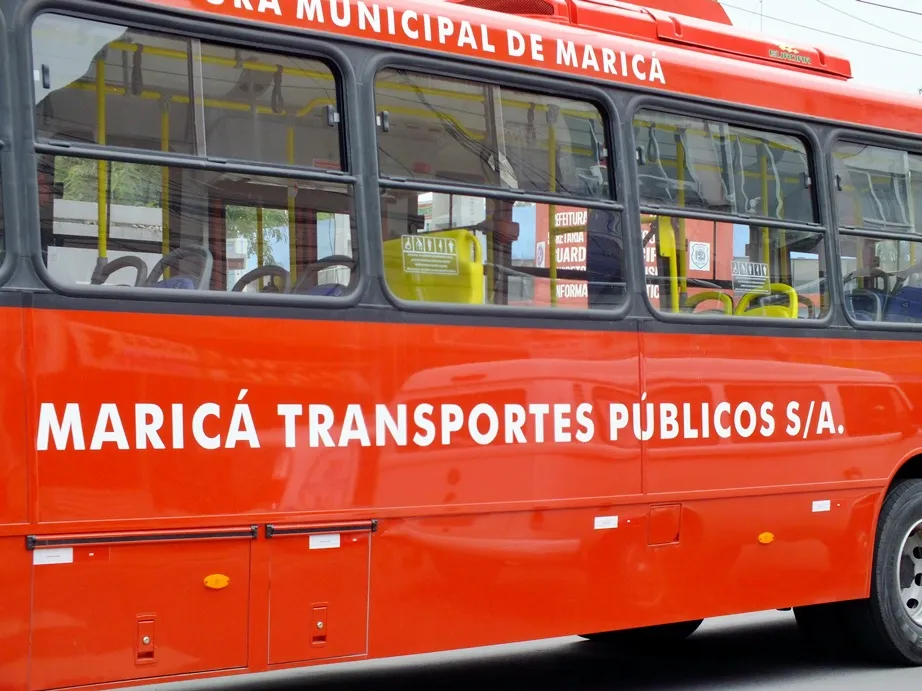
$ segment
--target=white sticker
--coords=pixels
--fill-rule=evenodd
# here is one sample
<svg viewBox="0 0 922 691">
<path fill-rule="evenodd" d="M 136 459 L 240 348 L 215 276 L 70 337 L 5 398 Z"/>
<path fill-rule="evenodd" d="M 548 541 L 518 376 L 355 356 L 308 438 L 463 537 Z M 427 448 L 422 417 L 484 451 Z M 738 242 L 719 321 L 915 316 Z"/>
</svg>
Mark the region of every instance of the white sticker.
<svg viewBox="0 0 922 691">
<path fill-rule="evenodd" d="M 316 534 L 309 536 L 309 549 L 327 549 L 340 547 L 340 534 Z"/>
<path fill-rule="evenodd" d="M 403 257 L 403 265 L 405 273 L 411 273 L 427 275 L 459 275 L 459 263 L 457 249 L 457 242 L 455 238 L 423 235 L 405 235 L 401 237 Z"/>
<path fill-rule="evenodd" d="M 738 295 L 749 293 L 763 294 L 767 295 L 771 293 L 769 286 L 769 275 L 768 264 L 764 263 L 745 261 L 731 261 L 731 274 L 734 293 Z"/>
<path fill-rule="evenodd" d="M 35 549 L 33 552 L 33 565 L 65 564 L 73 562 L 73 548 L 68 547 L 66 548 L 57 548 Z"/>
<path fill-rule="evenodd" d="M 596 530 L 616 528 L 618 527 L 618 515 L 614 516 L 599 516 L 594 518 L 594 526 Z"/>
<path fill-rule="evenodd" d="M 702 242 L 689 241 L 688 258 L 688 269 L 694 271 L 704 271 L 710 269 L 711 259 L 710 243 Z"/>
<path fill-rule="evenodd" d="M 831 504 L 830 500 L 819 500 L 813 502 L 812 506 L 812 510 L 814 513 L 821 512 L 827 512 L 831 510 Z"/>
</svg>

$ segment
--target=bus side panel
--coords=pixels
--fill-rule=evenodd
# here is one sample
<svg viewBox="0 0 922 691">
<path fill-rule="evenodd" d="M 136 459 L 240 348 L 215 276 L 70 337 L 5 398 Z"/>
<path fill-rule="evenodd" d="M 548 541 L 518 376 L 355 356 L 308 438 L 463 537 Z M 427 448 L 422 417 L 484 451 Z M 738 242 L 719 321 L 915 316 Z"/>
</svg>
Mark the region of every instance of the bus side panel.
<svg viewBox="0 0 922 691">
<path fill-rule="evenodd" d="M 26 436 L 24 352 L 24 311 L 18 308 L 2 307 L 0 311 L 0 344 L 0 413 L 4 422 L 0 427 L 0 525 L 23 524 L 28 521 L 28 458 Z"/>
<path fill-rule="evenodd" d="M 419 653 L 638 627 L 862 597 L 869 575 L 869 557 L 873 544 L 869 532 L 878 492 L 854 490 L 820 494 L 790 494 L 613 507 L 385 521 L 374 539 L 369 654 L 373 657 Z M 811 517 L 812 501 L 832 496 L 834 510 Z"/>
<path fill-rule="evenodd" d="M 32 689 L 50 689 L 220 670 L 243 669 L 247 666 L 250 538 L 150 540 L 131 543 L 113 537 L 111 542 L 83 543 L 93 536 L 77 535 L 69 547 L 36 548 L 32 578 Z"/>
<path fill-rule="evenodd" d="M 922 430 L 912 404 L 922 395 L 922 369 L 914 342 L 772 338 L 754 332 L 752 336 L 680 335 L 644 333 L 642 339 L 647 410 L 652 413 L 652 437 L 645 444 L 644 491 L 650 493 L 756 489 L 873 479 L 884 485 L 903 456 L 922 446 Z"/>
<path fill-rule="evenodd" d="M 708 491 L 733 509 L 722 516 L 700 508 L 701 549 L 735 549 L 748 542 L 746 560 L 712 571 L 709 587 L 727 594 L 726 603 L 740 596 L 733 609 L 746 608 L 746 595 L 733 584 L 761 573 L 767 589 L 751 596 L 751 606 L 766 605 L 766 594 L 786 592 L 787 605 L 865 597 L 867 593 L 876 500 L 898 461 L 920 443 L 908 393 L 890 366 L 887 350 L 904 351 L 898 344 L 740 336 L 678 336 L 645 332 L 642 337 L 649 440 L 645 442 L 644 490 L 653 502 L 662 493 L 673 497 Z M 867 480 L 879 482 L 880 488 L 845 489 L 834 485 Z M 755 516 L 747 535 L 738 535 L 741 516 Z M 871 358 L 860 351 L 874 347 L 877 357 Z M 764 532 L 765 550 L 756 541 Z M 861 362 L 873 362 L 874 369 L 861 367 Z M 905 367 L 918 367 L 908 356 Z M 687 593 L 687 597 L 702 597 L 704 593 Z"/>
<path fill-rule="evenodd" d="M 623 505 L 593 508 L 527 511 L 492 514 L 382 520 L 372 548 L 372 594 L 369 627 L 369 654 L 374 657 L 422 653 L 592 632 L 611 628 L 614 622 L 638 620 L 637 604 L 647 587 L 645 510 L 640 506 Z"/>
<path fill-rule="evenodd" d="M 382 509 L 411 516 L 414 510 L 438 513 L 460 505 L 470 512 L 494 511 L 494 505 L 636 496 L 640 493 L 640 444 L 628 438 L 609 440 L 608 401 L 638 398 L 637 333 L 536 330 L 94 312 L 42 309 L 34 312 L 36 341 L 50 346 L 36 352 L 36 404 L 53 403 L 54 425 L 63 424 L 67 403 L 79 403 L 80 419 L 57 439 L 39 424 L 47 448 L 38 452 L 40 522 L 207 517 L 258 513 L 341 512 L 358 509 L 375 518 Z M 404 410 L 404 434 L 393 435 L 377 418 L 387 415 L 396 421 Z M 155 432 L 139 433 L 138 421 L 151 423 L 151 410 L 164 416 Z M 252 415 L 254 438 L 235 413 L 239 405 Z M 526 416 L 522 425 L 510 432 L 508 407 Z M 461 425 L 448 424 L 459 410 L 464 418 Z M 73 432 L 83 430 L 78 444 Z"/>
<path fill-rule="evenodd" d="M 642 625 L 703 618 L 861 598 L 867 595 L 873 539 L 871 527 L 879 492 L 872 490 L 830 490 L 734 497 L 651 505 L 651 513 L 679 504 L 681 513 L 675 531 L 649 547 L 646 554 L 647 598 L 636 622 Z M 828 501 L 832 507 L 829 511 L 813 512 L 814 502 Z"/>
<path fill-rule="evenodd" d="M 0 687 L 5 691 L 22 691 L 27 688 L 30 628 L 30 577 L 31 561 L 22 536 L 0 538 L 0 682 Z"/>
<path fill-rule="evenodd" d="M 0 388 L 2 417 L 4 424 L 0 426 L 0 526 L 24 526 L 28 520 L 28 459 L 26 435 L 26 423 L 24 345 L 24 310 L 13 307 L 2 307 L 0 311 L 0 341 L 3 345 L 0 357 Z M 26 688 L 28 667 L 30 584 L 30 554 L 26 549 L 24 535 L 0 537 L 0 678 L 3 690 L 18 691 Z"/>
</svg>

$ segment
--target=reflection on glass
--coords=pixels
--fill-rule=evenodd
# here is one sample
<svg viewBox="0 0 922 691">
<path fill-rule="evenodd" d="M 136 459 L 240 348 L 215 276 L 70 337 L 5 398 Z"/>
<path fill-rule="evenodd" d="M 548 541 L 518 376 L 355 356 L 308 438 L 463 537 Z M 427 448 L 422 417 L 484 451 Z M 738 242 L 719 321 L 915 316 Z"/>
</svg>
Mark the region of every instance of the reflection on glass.
<svg viewBox="0 0 922 691">
<path fill-rule="evenodd" d="M 123 147 L 334 170 L 341 170 L 336 81 L 330 69 L 318 61 L 232 46 L 223 46 L 96 21 L 43 13 L 33 26 L 33 63 L 35 67 L 35 123 L 39 139 L 53 138 Z"/>
<path fill-rule="evenodd" d="M 47 156 L 40 162 L 39 179 L 43 251 L 48 269 L 55 279 L 67 285 L 103 285 L 338 296 L 352 291 L 358 278 L 353 202 L 349 186 L 118 162 L 101 162 L 106 172 L 101 176 L 98 161 L 80 158 Z"/>
<path fill-rule="evenodd" d="M 639 150 L 639 182 L 642 204 L 694 209 L 738 215 L 759 216 L 792 222 L 811 223 L 817 221 L 809 156 L 804 142 L 792 136 L 740 127 L 722 122 L 641 110 L 634 120 L 634 134 Z"/>
<path fill-rule="evenodd" d="M 650 215 L 642 217 L 647 293 L 654 308 L 661 312 L 708 316 L 749 316 L 785 319 L 820 319 L 827 313 L 829 303 L 826 276 L 823 234 L 815 232 L 769 228 L 689 218 Z"/>
<path fill-rule="evenodd" d="M 848 312 L 855 320 L 865 322 L 922 323 L 922 242 L 909 239 L 903 240 L 867 238 L 844 235 L 840 237 L 841 259 L 841 269 L 844 283 L 845 305 Z"/>
<path fill-rule="evenodd" d="M 860 144 L 845 143 L 837 146 L 834 152 L 834 169 L 837 194 L 836 199 L 840 226 L 894 232 L 920 232 L 919 208 L 922 203 L 922 157 L 897 150 Z"/>
<path fill-rule="evenodd" d="M 531 192 L 548 192 L 587 198 L 610 198 L 607 165 L 609 146 L 602 112 L 589 103 L 488 84 L 387 68 L 377 76 L 375 84 L 376 109 L 379 115 L 378 144 L 381 173 L 388 176 L 518 189 Z"/>
<path fill-rule="evenodd" d="M 505 201 L 476 196 L 392 190 L 385 191 L 383 227 L 385 275 L 388 286 L 400 299 L 436 303 L 481 304 L 570 309 L 613 309 L 626 300 L 623 266 L 624 257 L 620 216 L 617 212 L 538 203 Z"/>
</svg>

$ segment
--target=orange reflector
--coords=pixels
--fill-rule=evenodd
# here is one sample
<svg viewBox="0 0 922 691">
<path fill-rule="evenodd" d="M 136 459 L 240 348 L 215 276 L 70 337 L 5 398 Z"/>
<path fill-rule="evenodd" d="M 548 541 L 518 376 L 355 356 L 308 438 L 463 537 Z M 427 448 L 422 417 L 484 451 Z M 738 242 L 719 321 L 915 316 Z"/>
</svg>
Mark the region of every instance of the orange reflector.
<svg viewBox="0 0 922 691">
<path fill-rule="evenodd" d="M 214 589 L 224 589 L 229 583 L 229 577 L 223 574 L 212 574 L 205 577 L 204 584 L 207 588 Z"/>
<path fill-rule="evenodd" d="M 768 532 L 764 532 L 758 536 L 758 541 L 762 544 L 769 544 L 773 542 L 775 537 L 772 533 Z"/>
</svg>

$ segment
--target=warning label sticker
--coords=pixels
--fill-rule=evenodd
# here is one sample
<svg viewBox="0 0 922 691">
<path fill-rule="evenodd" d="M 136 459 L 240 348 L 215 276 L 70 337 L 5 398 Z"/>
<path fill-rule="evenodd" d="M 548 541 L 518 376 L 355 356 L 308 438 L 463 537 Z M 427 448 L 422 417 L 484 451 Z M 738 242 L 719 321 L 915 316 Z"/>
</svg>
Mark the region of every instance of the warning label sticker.
<svg viewBox="0 0 922 691">
<path fill-rule="evenodd" d="M 770 295 L 768 264 L 745 261 L 732 261 L 732 279 L 734 294 L 740 294 L 753 293 Z"/>
<path fill-rule="evenodd" d="M 436 275 L 459 275 L 459 270 L 458 258 L 456 252 L 456 241 L 451 238 L 406 235 L 402 237 L 403 263 L 404 271 L 410 273 Z"/>
</svg>

